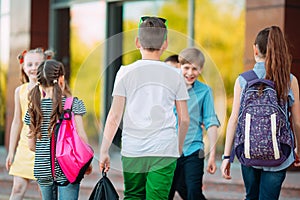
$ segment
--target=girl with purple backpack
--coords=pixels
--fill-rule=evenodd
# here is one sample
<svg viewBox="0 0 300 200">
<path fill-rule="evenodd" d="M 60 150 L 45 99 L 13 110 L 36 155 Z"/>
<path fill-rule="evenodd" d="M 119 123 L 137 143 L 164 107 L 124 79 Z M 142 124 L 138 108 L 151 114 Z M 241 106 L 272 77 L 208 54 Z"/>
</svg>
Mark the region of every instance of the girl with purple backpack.
<svg viewBox="0 0 300 200">
<path fill-rule="evenodd" d="M 278 166 L 249 166 L 241 165 L 241 169 L 246 191 L 246 200 L 253 199 L 274 200 L 279 199 L 282 184 L 286 176 L 286 171 L 288 167 L 294 163 L 294 166 L 300 167 L 300 162 L 298 158 L 300 154 L 300 113 L 299 90 L 297 78 L 290 73 L 291 69 L 291 57 L 289 53 L 286 41 L 280 28 L 276 26 L 271 26 L 260 31 L 257 36 L 253 46 L 254 56 L 256 63 L 253 69 L 258 78 L 263 78 L 274 82 L 275 88 L 279 98 L 285 102 L 290 108 L 290 113 L 292 121 L 291 127 L 293 127 L 297 152 L 294 152 L 294 148 L 291 148 L 290 154 L 284 162 Z M 226 179 L 231 179 L 230 172 L 230 157 L 237 127 L 242 94 L 248 82 L 240 75 L 235 82 L 234 91 L 234 96 L 232 110 L 228 123 L 226 133 L 226 138 L 222 163 L 221 168 L 222 176 Z"/>
</svg>

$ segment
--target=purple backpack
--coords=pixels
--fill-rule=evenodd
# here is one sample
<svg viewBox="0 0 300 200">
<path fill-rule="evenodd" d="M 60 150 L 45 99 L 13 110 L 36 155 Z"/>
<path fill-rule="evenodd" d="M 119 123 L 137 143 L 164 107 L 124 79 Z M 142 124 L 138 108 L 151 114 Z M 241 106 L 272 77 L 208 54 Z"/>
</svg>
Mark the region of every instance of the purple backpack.
<svg viewBox="0 0 300 200">
<path fill-rule="evenodd" d="M 274 82 L 266 79 L 259 79 L 254 71 L 250 70 L 240 75 L 247 81 L 246 86 L 242 93 L 241 102 L 234 145 L 234 151 L 241 164 L 248 166 L 262 166 L 271 167 L 278 166 L 286 160 L 290 154 L 293 147 L 293 140 L 292 131 L 289 123 L 287 103 L 277 97 L 277 93 L 274 87 Z"/>
</svg>

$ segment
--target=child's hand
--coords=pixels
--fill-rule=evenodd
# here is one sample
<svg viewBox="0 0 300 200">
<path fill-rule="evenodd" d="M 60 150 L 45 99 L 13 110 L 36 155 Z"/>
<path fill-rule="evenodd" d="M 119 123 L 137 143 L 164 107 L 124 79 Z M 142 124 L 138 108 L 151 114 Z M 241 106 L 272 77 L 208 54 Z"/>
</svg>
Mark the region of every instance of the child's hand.
<svg viewBox="0 0 300 200">
<path fill-rule="evenodd" d="M 6 160 L 6 169 L 9 170 L 13 160 L 13 155 L 9 154 L 8 153 Z"/>
<path fill-rule="evenodd" d="M 299 157 L 297 153 L 295 153 L 295 157 L 294 166 L 296 167 L 300 167 L 300 161 Z"/>
<path fill-rule="evenodd" d="M 110 158 L 108 154 L 109 153 L 100 153 L 99 168 L 101 173 L 102 173 L 104 169 L 104 172 L 108 172 L 110 168 Z"/>
<path fill-rule="evenodd" d="M 214 174 L 215 173 L 217 168 L 216 165 L 215 160 L 213 158 L 209 157 L 207 167 L 207 172 L 211 174 Z"/>
<path fill-rule="evenodd" d="M 230 163 L 229 159 L 224 159 L 222 163 L 221 168 L 222 177 L 226 179 L 231 179 L 230 172 Z"/>
</svg>

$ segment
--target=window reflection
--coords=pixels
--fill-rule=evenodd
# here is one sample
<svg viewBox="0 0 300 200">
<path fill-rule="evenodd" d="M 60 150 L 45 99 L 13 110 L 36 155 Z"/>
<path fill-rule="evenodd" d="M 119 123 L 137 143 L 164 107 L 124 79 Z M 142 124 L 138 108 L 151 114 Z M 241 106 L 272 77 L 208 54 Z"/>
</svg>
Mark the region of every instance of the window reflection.
<svg viewBox="0 0 300 200">
<path fill-rule="evenodd" d="M 70 8 L 71 20 L 70 24 L 71 34 L 70 38 L 71 60 L 71 70 L 70 83 L 73 95 L 81 98 L 84 102 L 86 106 L 87 112 L 85 116 L 85 129 L 90 141 L 95 142 L 94 146 L 98 144 L 98 134 L 101 128 L 100 117 L 100 112 L 102 103 L 101 92 L 103 89 L 103 71 L 103 55 L 104 49 L 102 44 L 105 38 L 105 28 L 106 6 L 105 1 L 98 1 L 94 2 L 75 4 Z"/>
</svg>

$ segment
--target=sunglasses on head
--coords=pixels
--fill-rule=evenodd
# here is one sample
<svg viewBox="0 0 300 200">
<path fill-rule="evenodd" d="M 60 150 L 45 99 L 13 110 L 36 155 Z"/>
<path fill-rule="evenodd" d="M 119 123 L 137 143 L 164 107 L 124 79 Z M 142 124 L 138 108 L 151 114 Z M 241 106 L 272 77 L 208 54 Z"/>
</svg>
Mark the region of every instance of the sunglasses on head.
<svg viewBox="0 0 300 200">
<path fill-rule="evenodd" d="M 166 27 L 168 27 L 168 23 L 167 19 L 159 17 L 146 16 L 142 16 L 140 19 L 139 24 L 139 28 L 141 24 L 145 21 L 150 18 L 157 18 L 158 19 L 165 24 Z"/>
<path fill-rule="evenodd" d="M 150 16 L 142 16 L 140 19 L 141 22 L 143 22 L 148 19 L 152 17 Z M 160 20 L 164 23 L 166 23 L 167 20 L 164 18 L 158 17 L 154 17 L 157 18 Z"/>
</svg>

